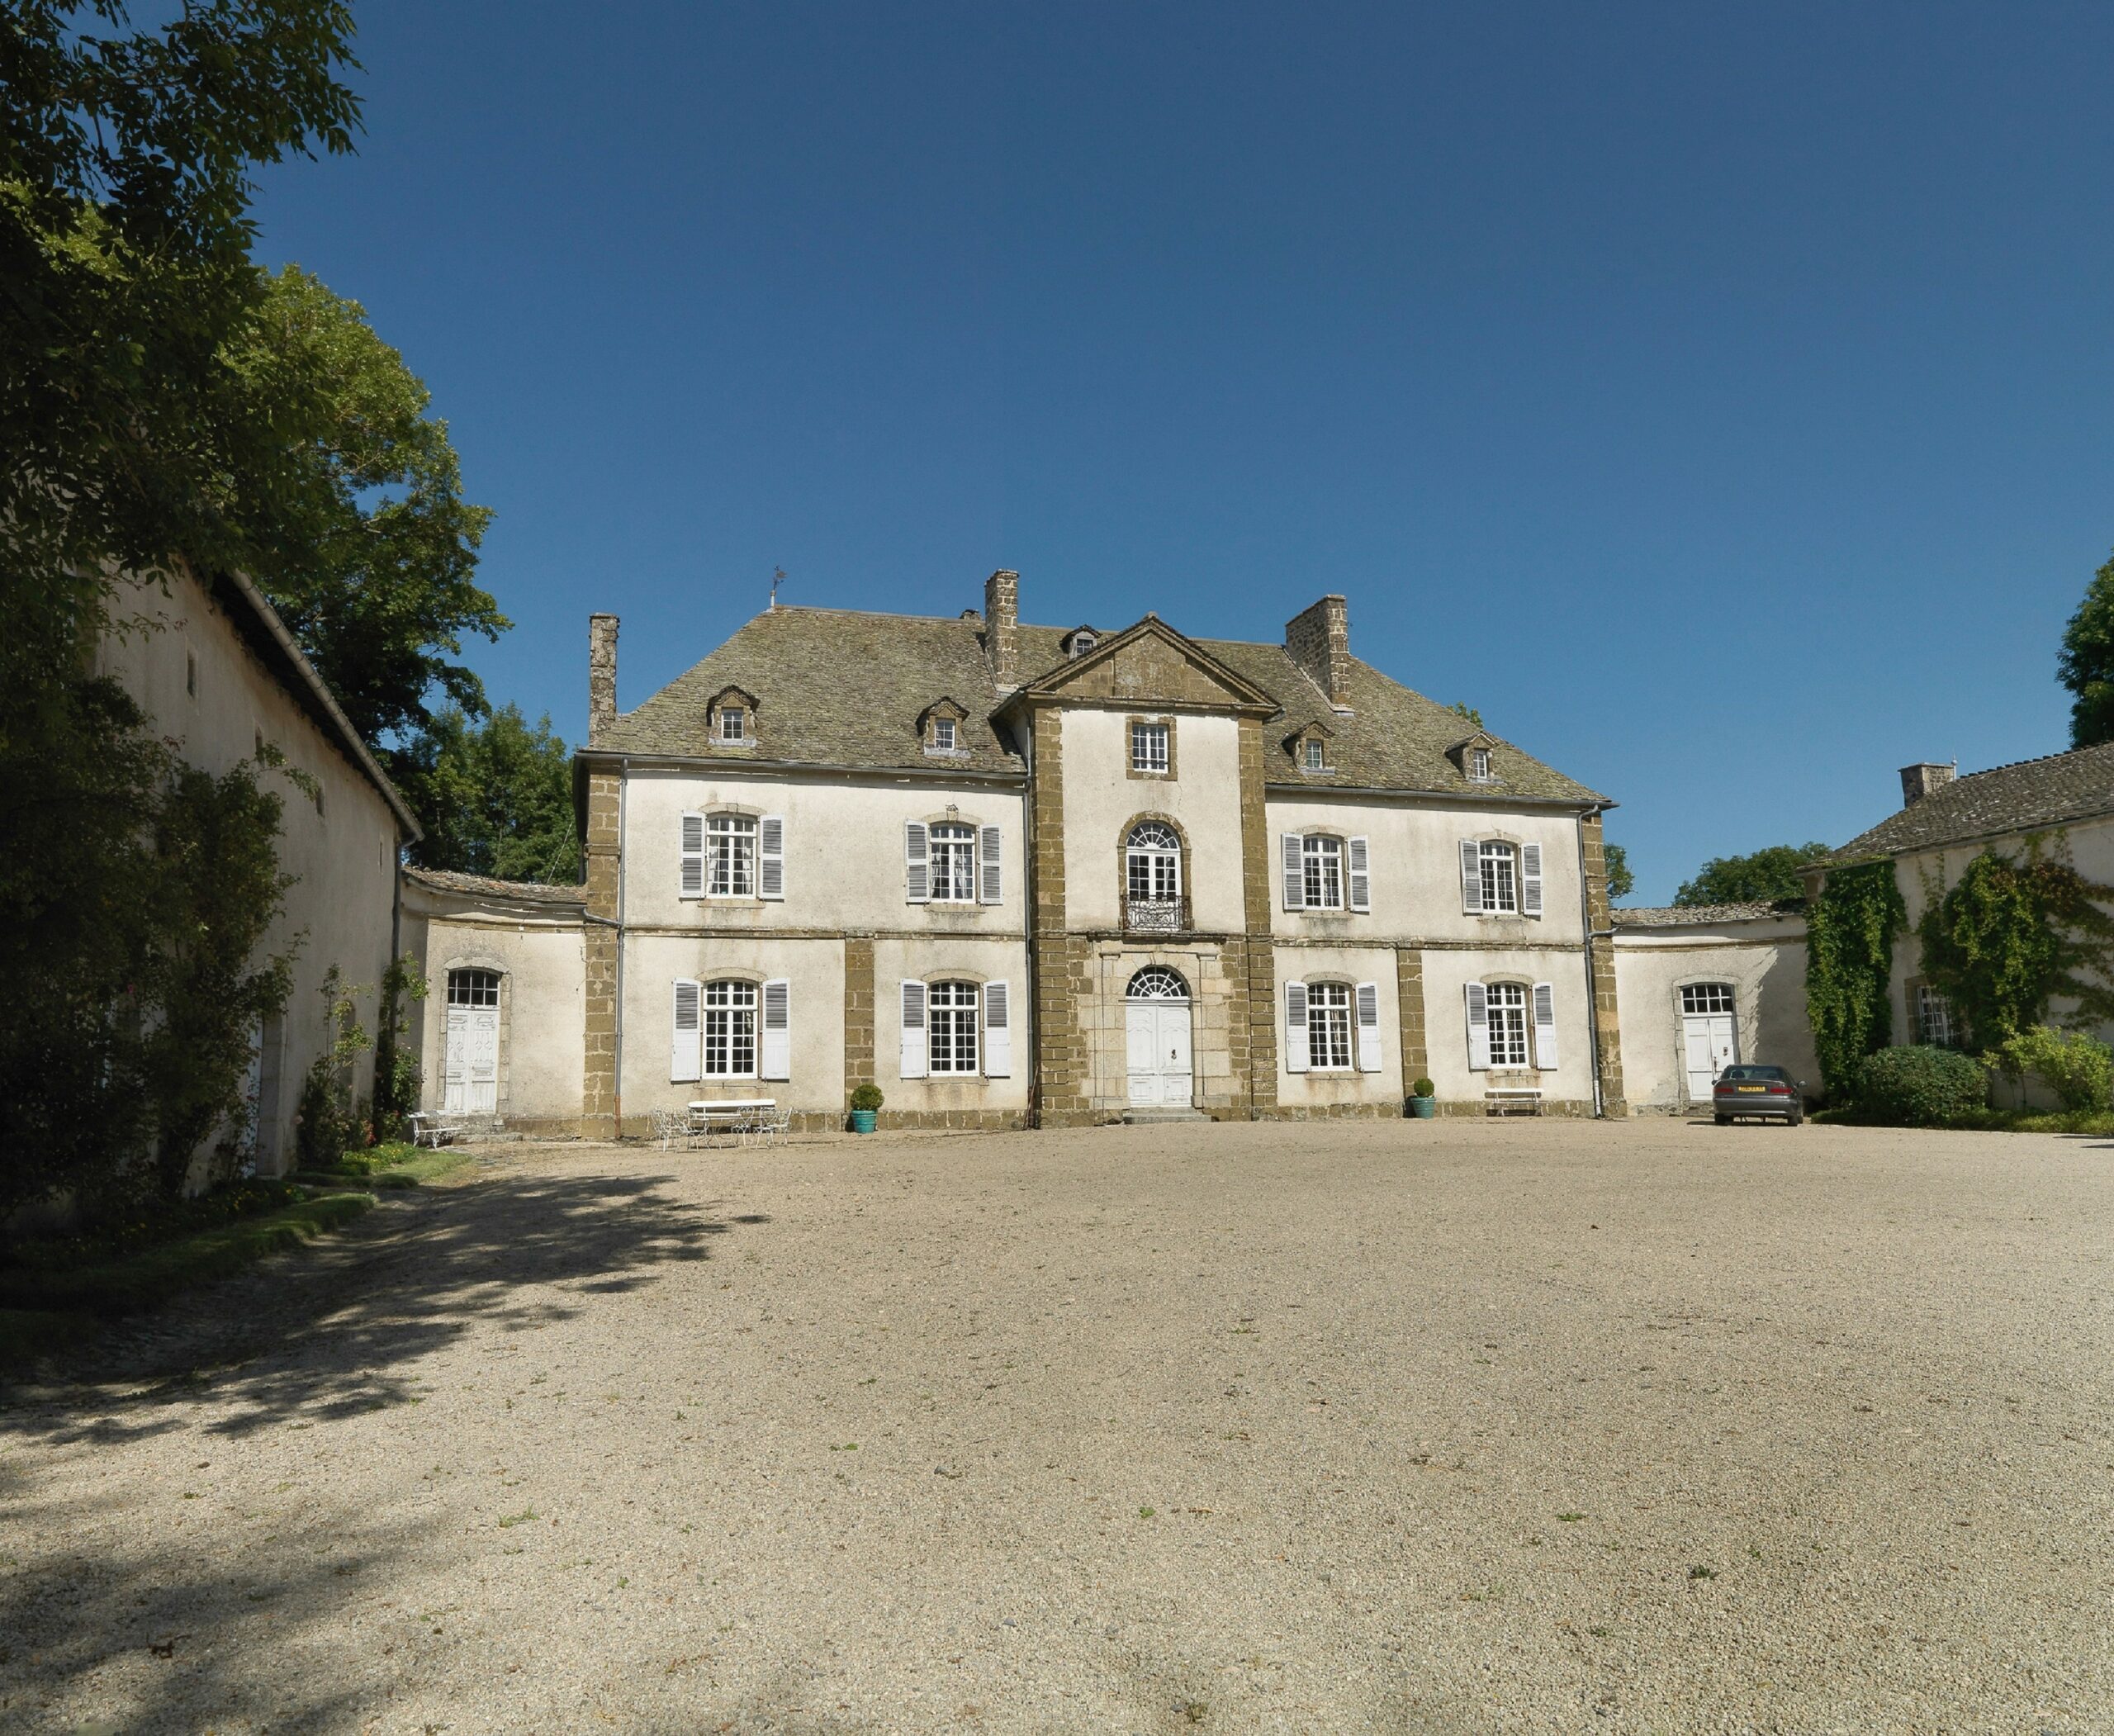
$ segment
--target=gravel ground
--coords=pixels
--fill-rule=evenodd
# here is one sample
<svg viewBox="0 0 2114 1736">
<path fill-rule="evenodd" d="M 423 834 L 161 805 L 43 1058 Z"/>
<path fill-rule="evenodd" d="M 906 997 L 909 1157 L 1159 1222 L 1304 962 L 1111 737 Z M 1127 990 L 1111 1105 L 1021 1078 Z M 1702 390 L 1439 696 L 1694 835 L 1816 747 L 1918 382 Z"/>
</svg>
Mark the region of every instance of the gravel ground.
<svg viewBox="0 0 2114 1736">
<path fill-rule="evenodd" d="M 2110 1505 L 2114 1146 L 2048 1137 L 1520 1122 L 1210 1127 L 820 1142 L 729 1155 L 575 1145 L 502 1150 L 467 1184 L 391 1200 L 328 1247 L 277 1259 L 8 1395 L 0 1415 L 0 1728 L 11 1732 L 1486 1731 L 2061 1732 L 2114 1729 Z"/>
</svg>

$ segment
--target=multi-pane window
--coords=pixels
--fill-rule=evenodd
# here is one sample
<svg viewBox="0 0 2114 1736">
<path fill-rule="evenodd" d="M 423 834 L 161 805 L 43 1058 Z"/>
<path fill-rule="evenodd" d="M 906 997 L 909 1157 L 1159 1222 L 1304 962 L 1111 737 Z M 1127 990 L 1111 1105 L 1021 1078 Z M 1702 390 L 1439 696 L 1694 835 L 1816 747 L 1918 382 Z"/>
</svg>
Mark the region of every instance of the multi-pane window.
<svg viewBox="0 0 2114 1736">
<path fill-rule="evenodd" d="M 1164 774 L 1169 769 L 1169 738 L 1168 723 L 1134 721 L 1130 726 L 1131 769 L 1141 772 Z"/>
<path fill-rule="evenodd" d="M 1501 842 L 1484 842 L 1480 848 L 1480 867 L 1482 885 L 1482 908 L 1487 912 L 1515 913 L 1519 910 L 1517 858 L 1513 846 Z"/>
<path fill-rule="evenodd" d="M 1733 989 L 1730 984 L 1721 982 L 1685 985 L 1681 989 L 1682 1012 L 1685 1014 L 1729 1013 L 1734 1011 Z"/>
<path fill-rule="evenodd" d="M 711 1078 L 745 1078 L 756 1075 L 756 988 L 751 982 L 721 980 L 708 983 L 704 989 L 704 1074 Z"/>
<path fill-rule="evenodd" d="M 1469 756 L 1469 776 L 1471 780 L 1481 782 L 1491 781 L 1491 762 L 1490 752 L 1487 748 L 1477 747 L 1471 750 Z"/>
<path fill-rule="evenodd" d="M 976 902 L 975 860 L 976 828 L 965 823 L 941 823 L 930 827 L 931 898 L 934 902 Z"/>
<path fill-rule="evenodd" d="M 929 985 L 927 1017 L 930 1071 L 933 1075 L 974 1074 L 979 1071 L 978 1013 L 979 986 L 971 981 L 937 982 Z"/>
<path fill-rule="evenodd" d="M 1325 743 L 1317 739 L 1310 739 L 1305 745 L 1305 768 L 1314 772 L 1325 770 Z"/>
<path fill-rule="evenodd" d="M 747 718 L 745 708 L 732 704 L 721 707 L 719 716 L 721 740 L 731 742 L 740 742 L 747 739 Z"/>
<path fill-rule="evenodd" d="M 1918 1041 L 1924 1045 L 1948 1048 L 1955 1046 L 1954 1020 L 1949 1003 L 1940 991 L 1927 984 L 1917 988 L 1916 1016 Z"/>
<path fill-rule="evenodd" d="M 448 972 L 447 1003 L 450 1007 L 472 1008 L 496 1008 L 499 1002 L 500 973 L 483 969 L 460 969 Z"/>
<path fill-rule="evenodd" d="M 1348 1069 L 1352 1065 L 1351 991 L 1348 984 L 1320 981 L 1306 985 L 1306 1006 L 1310 1067 L 1315 1070 Z"/>
<path fill-rule="evenodd" d="M 708 859 L 707 889 L 712 896 L 749 897 L 755 894 L 755 870 L 757 827 L 754 818 L 716 813 L 709 818 L 707 843 Z"/>
<path fill-rule="evenodd" d="M 1529 1063 L 1527 989 L 1519 984 L 1500 983 L 1487 985 L 1487 1015 L 1491 1066 L 1524 1068 Z"/>
<path fill-rule="evenodd" d="M 953 752 L 956 747 L 956 721 L 951 718 L 940 717 L 932 720 L 933 747 L 941 752 Z"/>
<path fill-rule="evenodd" d="M 1344 901 L 1341 840 L 1331 836 L 1309 834 L 1301 842 L 1301 861 L 1304 885 L 1303 903 L 1307 908 L 1341 909 Z"/>
<path fill-rule="evenodd" d="M 1172 828 L 1163 822 L 1145 821 L 1133 828 L 1126 844 L 1126 883 L 1129 897 L 1134 901 L 1169 901 L 1181 897 L 1180 841 Z"/>
</svg>

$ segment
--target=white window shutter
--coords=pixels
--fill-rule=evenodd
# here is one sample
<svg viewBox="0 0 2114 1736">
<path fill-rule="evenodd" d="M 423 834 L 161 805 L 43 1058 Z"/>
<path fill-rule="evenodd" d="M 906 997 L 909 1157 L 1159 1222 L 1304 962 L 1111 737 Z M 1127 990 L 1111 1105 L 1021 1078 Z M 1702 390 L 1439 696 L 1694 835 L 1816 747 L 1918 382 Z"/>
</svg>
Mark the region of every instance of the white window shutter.
<svg viewBox="0 0 2114 1736">
<path fill-rule="evenodd" d="M 1459 844 L 1460 863 L 1464 913 L 1482 913 L 1483 901 L 1480 842 L 1474 839 L 1462 839 Z"/>
<path fill-rule="evenodd" d="M 1299 833 L 1285 833 L 1282 838 L 1283 890 L 1283 907 L 1288 910 L 1302 909 L 1304 906 L 1303 839 Z"/>
<path fill-rule="evenodd" d="M 1543 904 L 1543 847 L 1539 843 L 1529 842 L 1520 846 L 1521 887 L 1521 909 L 1524 915 L 1531 918 L 1540 918 Z"/>
<path fill-rule="evenodd" d="M 927 1024 L 926 985 L 921 981 L 905 979 L 900 983 L 901 1031 L 899 1077 L 906 1079 L 926 1078 L 929 1072 Z"/>
<path fill-rule="evenodd" d="M 705 887 L 705 818 L 702 813 L 684 813 L 680 821 L 680 893 L 684 897 L 703 896 Z"/>
<path fill-rule="evenodd" d="M 979 902 L 994 905 L 1002 902 L 1002 837 L 1001 828 L 994 824 L 980 828 L 980 855 Z"/>
<path fill-rule="evenodd" d="M 1347 842 L 1347 858 L 1349 908 L 1353 913 L 1369 913 L 1371 907 L 1369 858 L 1369 841 L 1365 836 L 1350 837 Z"/>
<path fill-rule="evenodd" d="M 1543 983 L 1533 985 L 1531 996 L 1533 1022 L 1533 1045 L 1535 1065 L 1541 1070 L 1554 1070 L 1558 1065 L 1558 1051 L 1552 984 Z"/>
<path fill-rule="evenodd" d="M 671 1082 L 694 1082 L 701 1078 L 701 989 L 698 981 L 678 979 L 673 983 Z"/>
<path fill-rule="evenodd" d="M 759 1047 L 760 1079 L 769 1080 L 790 1080 L 789 979 L 765 980 L 761 989 L 761 1032 Z"/>
<path fill-rule="evenodd" d="M 1310 1070 L 1310 1045 L 1307 1017 L 1306 984 L 1299 981 L 1288 981 L 1285 988 L 1286 1029 L 1285 1065 L 1287 1072 L 1305 1073 Z"/>
<path fill-rule="evenodd" d="M 782 900 L 784 897 L 784 837 L 785 823 L 784 817 L 765 815 L 759 822 L 758 888 L 761 899 Z"/>
<path fill-rule="evenodd" d="M 907 901 L 914 904 L 929 902 L 930 872 L 927 827 L 923 823 L 912 822 L 906 825 Z"/>
<path fill-rule="evenodd" d="M 1010 985 L 1002 979 L 986 983 L 984 991 L 984 1073 L 990 1078 L 1011 1077 Z"/>
<path fill-rule="evenodd" d="M 1357 1065 L 1361 1072 L 1380 1072 L 1382 1065 L 1379 1008 L 1378 984 L 1368 982 L 1357 984 L 1354 990 Z"/>
<path fill-rule="evenodd" d="M 1489 1070 L 1491 1063 L 1486 985 L 1472 981 L 1466 985 L 1468 1062 L 1471 1070 Z"/>
</svg>

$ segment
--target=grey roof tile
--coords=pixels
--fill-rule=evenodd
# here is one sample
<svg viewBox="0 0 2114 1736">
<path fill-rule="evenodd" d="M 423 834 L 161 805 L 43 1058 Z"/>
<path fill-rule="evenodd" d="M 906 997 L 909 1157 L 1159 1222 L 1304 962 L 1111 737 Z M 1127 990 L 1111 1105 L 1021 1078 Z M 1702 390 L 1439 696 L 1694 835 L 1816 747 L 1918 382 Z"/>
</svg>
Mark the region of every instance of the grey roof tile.
<svg viewBox="0 0 2114 1736">
<path fill-rule="evenodd" d="M 1804 899 L 1789 899 L 1777 902 L 1762 901 L 1697 906 L 1641 907 L 1615 907 L 1612 913 L 1614 925 L 1619 928 L 1671 927 L 1713 925 L 1801 914 L 1804 909 Z"/>
<path fill-rule="evenodd" d="M 584 907 L 585 889 L 579 885 L 566 885 L 508 880 L 460 872 L 406 866 L 403 871 L 408 880 L 437 891 L 523 901 Z"/>
<path fill-rule="evenodd" d="M 2006 834 L 2042 830 L 2070 822 L 2114 813 L 2114 742 L 1998 766 L 1964 776 L 1896 812 L 1823 860 L 1834 862 L 1910 851 Z"/>
</svg>

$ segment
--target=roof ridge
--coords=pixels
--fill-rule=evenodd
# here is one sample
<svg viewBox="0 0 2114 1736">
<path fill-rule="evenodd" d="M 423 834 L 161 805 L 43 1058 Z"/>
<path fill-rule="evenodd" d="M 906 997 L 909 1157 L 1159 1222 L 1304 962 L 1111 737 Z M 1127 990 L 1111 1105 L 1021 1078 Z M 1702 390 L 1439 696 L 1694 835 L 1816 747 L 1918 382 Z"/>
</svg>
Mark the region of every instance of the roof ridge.
<svg viewBox="0 0 2114 1736">
<path fill-rule="evenodd" d="M 2075 747 L 2040 756 L 2029 757 L 2015 761 L 2003 762 L 1969 773 L 1958 775 L 1948 784 L 1932 794 L 1942 794 L 1944 789 L 1958 787 L 1962 784 L 2000 771 L 2041 764 L 2114 747 L 2114 741 Z"/>
</svg>

